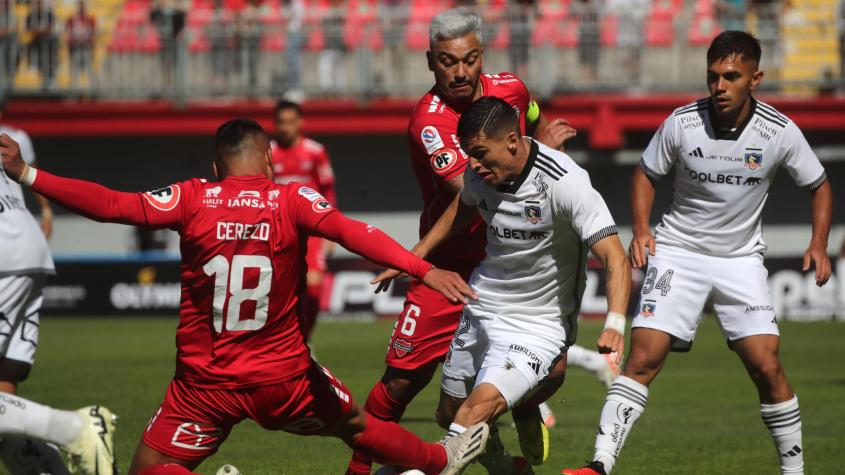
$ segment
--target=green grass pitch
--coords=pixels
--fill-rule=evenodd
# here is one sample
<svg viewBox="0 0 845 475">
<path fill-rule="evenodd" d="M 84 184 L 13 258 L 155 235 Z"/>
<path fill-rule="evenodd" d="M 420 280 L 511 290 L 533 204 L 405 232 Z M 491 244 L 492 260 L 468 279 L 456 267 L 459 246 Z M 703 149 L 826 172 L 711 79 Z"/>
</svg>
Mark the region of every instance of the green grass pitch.
<svg viewBox="0 0 845 475">
<path fill-rule="evenodd" d="M 756 393 L 735 355 L 726 346 L 713 319 L 705 319 L 691 354 L 672 354 L 662 374 L 652 386 L 647 411 L 635 427 L 614 473 L 625 474 L 697 473 L 778 473 L 777 455 L 759 416 Z M 110 406 L 120 417 L 115 446 L 124 474 L 141 433 L 153 411 L 158 407 L 174 368 L 176 318 L 43 318 L 42 322 L 38 358 L 29 379 L 20 387 L 21 396 L 59 408 L 74 408 L 93 403 Z M 845 427 L 845 373 L 840 366 L 845 359 L 845 325 L 829 323 L 782 323 L 782 357 L 790 379 L 801 401 L 807 473 L 838 473 L 842 470 Z M 213 473 L 221 464 L 232 463 L 246 474 L 343 474 L 350 452 L 339 440 L 266 432 L 250 421 L 237 426 L 219 452 L 199 468 L 200 473 Z M 318 326 L 314 343 L 320 360 L 345 382 L 361 404 L 383 369 L 383 357 L 392 321 L 375 322 L 325 322 Z M 561 468 L 581 465 L 591 455 L 598 416 L 604 401 L 605 389 L 588 374 L 573 367 L 562 390 L 550 402 L 558 417 L 558 426 L 552 429 L 552 454 L 547 464 L 536 469 L 537 474 L 558 474 Z M 436 379 L 407 410 L 404 426 L 429 440 L 438 440 L 443 433 L 432 420 L 439 388 Z M 592 347 L 599 330 L 599 323 L 584 322 L 579 343 Z M 502 435 L 506 445 L 518 452 L 514 429 L 510 429 L 510 416 L 503 417 Z M 474 466 L 467 473 L 485 473 Z"/>
</svg>

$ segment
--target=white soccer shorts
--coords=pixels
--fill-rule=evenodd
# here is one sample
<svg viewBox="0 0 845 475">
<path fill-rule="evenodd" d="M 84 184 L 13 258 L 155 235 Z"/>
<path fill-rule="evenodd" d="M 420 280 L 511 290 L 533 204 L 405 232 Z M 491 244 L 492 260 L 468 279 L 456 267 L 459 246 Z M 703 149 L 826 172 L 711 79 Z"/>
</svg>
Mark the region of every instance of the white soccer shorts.
<svg viewBox="0 0 845 475">
<path fill-rule="evenodd" d="M 504 397 L 510 408 L 522 400 L 547 377 L 551 368 L 567 347 L 565 339 L 559 341 L 520 331 L 519 326 L 509 325 L 499 316 L 474 315 L 465 308 L 458 328 L 450 346 L 450 350 L 444 363 L 441 385 L 443 392 L 455 398 L 464 399 L 468 397 L 473 388 L 483 383 L 493 384 Z M 567 332 L 573 330 L 577 323 L 566 325 Z"/>
<path fill-rule="evenodd" d="M 737 257 L 716 257 L 658 244 L 655 256 L 648 256 L 647 268 L 636 316 L 633 320 L 632 327 L 650 328 L 663 331 L 677 338 L 672 350 L 685 351 L 691 347 L 706 304 L 711 302 L 719 324 L 728 341 L 734 341 L 748 336 L 764 334 L 779 335 L 773 304 L 767 281 L 768 274 L 761 255 Z"/>
<path fill-rule="evenodd" d="M 0 278 L 0 357 L 33 365 L 39 336 L 39 312 L 43 299 L 42 290 L 46 280 L 46 276 L 42 274 L 33 274 L 29 275 L 13 275 Z"/>
</svg>

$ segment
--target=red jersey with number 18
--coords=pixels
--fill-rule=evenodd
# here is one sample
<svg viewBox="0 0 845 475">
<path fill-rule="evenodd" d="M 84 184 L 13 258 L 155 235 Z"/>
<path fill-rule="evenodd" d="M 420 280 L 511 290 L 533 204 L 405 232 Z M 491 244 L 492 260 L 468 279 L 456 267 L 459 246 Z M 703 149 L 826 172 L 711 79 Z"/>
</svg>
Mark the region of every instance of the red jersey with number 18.
<svg viewBox="0 0 845 475">
<path fill-rule="evenodd" d="M 424 208 L 420 218 L 420 238 L 427 233 L 450 204 L 454 196 L 445 186 L 446 182 L 462 174 L 469 162 L 466 154 L 460 147 L 456 134 L 458 122 L 463 109 L 448 103 L 437 94 L 434 88 L 421 98 L 412 113 L 408 128 L 408 138 L 413 170 L 423 194 Z M 484 257 L 485 239 L 484 224 L 479 215 L 470 227 L 443 243 L 428 256 L 427 260 L 440 267 L 460 272 L 466 277 Z M 525 115 L 530 101 L 530 95 L 524 83 L 515 75 L 508 73 L 482 74 L 479 80 L 485 96 L 499 97 L 512 105 L 519 115 L 522 133 L 525 133 Z"/>
<path fill-rule="evenodd" d="M 181 236 L 181 254 L 182 302 L 176 340 L 178 350 L 176 376 L 194 386 L 234 389 L 267 384 L 294 378 L 306 371 L 310 364 L 310 356 L 299 330 L 296 315 L 299 291 L 304 287 L 306 229 L 312 229 L 334 209 L 318 192 L 300 185 L 277 185 L 262 176 L 239 177 L 233 176 L 216 183 L 195 179 L 143 194 L 145 211 L 152 220 L 151 224 L 165 225 L 179 231 Z"/>
</svg>

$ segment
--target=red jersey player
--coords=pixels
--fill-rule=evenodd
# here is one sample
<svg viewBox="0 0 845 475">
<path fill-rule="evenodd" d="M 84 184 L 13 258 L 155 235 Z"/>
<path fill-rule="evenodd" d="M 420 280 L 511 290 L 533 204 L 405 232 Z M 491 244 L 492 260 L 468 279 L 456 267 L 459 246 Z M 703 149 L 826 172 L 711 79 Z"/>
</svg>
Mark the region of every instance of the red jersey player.
<svg viewBox="0 0 845 475">
<path fill-rule="evenodd" d="M 319 192 L 332 206 L 337 206 L 335 190 L 335 181 L 328 155 L 323 145 L 302 135 L 302 119 L 301 108 L 297 103 L 280 99 L 274 110 L 274 118 L 275 134 L 271 143 L 272 163 L 275 182 L 280 184 L 301 183 Z M 307 266 L 306 283 L 306 290 L 301 302 L 300 325 L 307 342 L 309 340 L 318 315 L 324 273 L 326 269 L 326 252 L 331 244 L 320 237 L 313 236 L 308 239 L 306 259 Z"/>
<path fill-rule="evenodd" d="M 522 131 L 557 149 L 576 133 L 565 120 L 559 119 L 550 122 L 545 119 L 522 81 L 512 73 L 482 74 L 481 18 L 460 7 L 434 16 L 430 29 L 430 51 L 426 52 L 429 69 L 434 73 L 435 86 L 420 99 L 412 113 L 408 128 L 408 139 L 413 169 L 423 194 L 424 208 L 420 218 L 420 238 L 427 233 L 463 186 L 463 173 L 468 161 L 456 138 L 457 123 L 462 111 L 479 97 L 493 95 L 508 101 L 519 113 Z M 410 283 L 403 312 L 394 328 L 386 358 L 387 367 L 383 376 L 370 392 L 365 407 L 369 414 L 387 421 L 399 421 L 407 405 L 428 383 L 447 352 L 461 316 L 462 304 L 454 304 L 429 291 L 418 279 Z M 466 279 L 484 257 L 485 231 L 483 222 L 479 217 L 467 230 L 442 244 L 428 257 L 434 265 L 457 271 Z M 524 414 L 532 419 L 525 424 L 517 424 L 518 428 L 530 426 L 533 451 L 541 454 L 525 454 L 533 460 L 544 458 L 542 434 L 536 433 L 537 404 L 523 413 L 514 408 L 515 419 Z M 348 465 L 347 474 L 370 474 L 371 461 L 357 451 Z M 438 411 L 438 423 L 447 429 L 451 421 Z M 526 439 L 521 431 L 521 442 Z M 522 451 L 527 451 L 528 440 Z"/>
<path fill-rule="evenodd" d="M 189 180 L 147 193 L 120 193 L 90 182 L 63 178 L 29 167 L 22 161 L 17 143 L 6 135 L 0 135 L 0 155 L 7 175 L 67 208 L 96 220 L 178 230 L 182 255 L 182 298 L 177 336 L 177 369 L 163 402 L 149 421 L 130 468 L 130 475 L 186 475 L 219 448 L 235 424 L 249 417 L 268 430 L 282 430 L 296 434 L 334 436 L 379 461 L 418 468 L 426 473 L 456 473 L 482 450 L 489 428 L 480 425 L 460 442 L 429 445 L 398 425 L 370 418 L 358 408 L 344 385 L 311 359 L 298 327 L 296 314 L 306 236 L 315 234 L 333 240 L 377 262 L 405 270 L 457 302 L 473 294 L 457 274 L 437 269 L 411 254 L 376 228 L 344 217 L 316 191 L 301 185 L 276 185 L 271 179 L 269 140 L 260 125 L 251 120 L 235 119 L 224 124 L 217 130 L 214 170 L 220 181 Z"/>
</svg>

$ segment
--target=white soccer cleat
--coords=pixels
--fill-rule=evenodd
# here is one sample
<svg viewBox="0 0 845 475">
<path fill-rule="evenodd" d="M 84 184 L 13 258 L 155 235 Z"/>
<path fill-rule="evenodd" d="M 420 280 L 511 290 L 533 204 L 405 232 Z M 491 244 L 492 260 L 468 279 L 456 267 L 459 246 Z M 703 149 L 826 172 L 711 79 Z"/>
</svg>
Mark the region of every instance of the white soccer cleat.
<svg viewBox="0 0 845 475">
<path fill-rule="evenodd" d="M 100 406 L 89 406 L 77 410 L 76 414 L 80 417 L 83 423 L 83 428 L 75 440 L 62 448 L 69 454 L 70 460 L 69 466 L 72 472 L 77 470 L 86 475 L 113 475 L 117 473 L 113 448 L 113 435 L 116 428 L 117 417 L 107 408 Z"/>
<path fill-rule="evenodd" d="M 230 464 L 225 464 L 218 469 L 215 473 L 215 475 L 242 475 L 240 471 L 237 468 Z"/>
<path fill-rule="evenodd" d="M 441 475 L 457 475 L 461 473 L 466 466 L 482 453 L 486 445 L 490 432 L 489 426 L 484 421 L 471 426 L 463 433 L 449 438 L 442 442 L 446 451 L 447 457 L 447 465 L 441 473 Z"/>
<path fill-rule="evenodd" d="M 599 381 L 605 384 L 606 388 L 609 389 L 616 378 L 621 372 L 621 368 L 616 364 L 617 352 L 602 355 L 606 361 L 606 365 L 596 374 Z"/>
</svg>

